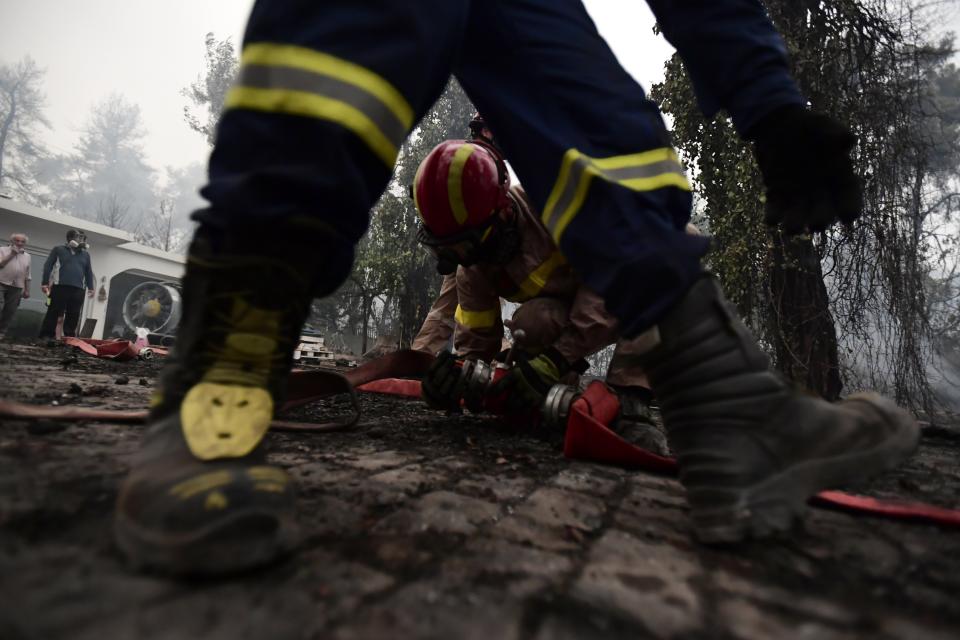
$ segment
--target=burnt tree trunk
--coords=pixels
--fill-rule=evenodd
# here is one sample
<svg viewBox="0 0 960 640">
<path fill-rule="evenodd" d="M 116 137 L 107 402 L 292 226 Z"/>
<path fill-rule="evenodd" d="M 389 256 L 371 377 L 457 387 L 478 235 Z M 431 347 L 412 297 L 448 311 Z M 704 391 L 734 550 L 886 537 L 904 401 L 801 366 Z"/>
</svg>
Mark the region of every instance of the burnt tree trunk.
<svg viewBox="0 0 960 640">
<path fill-rule="evenodd" d="M 820 258 L 811 240 L 807 237 L 787 238 L 775 232 L 771 254 L 769 310 L 771 333 L 777 367 L 789 378 L 806 389 L 829 400 L 838 400 L 842 387 L 839 366 L 838 347 L 834 321 L 829 309 L 827 292 L 823 279 Z"/>
<path fill-rule="evenodd" d="M 368 347 L 369 319 L 370 317 L 372 301 L 372 297 L 364 292 L 362 299 L 362 336 L 361 355 L 366 354 Z"/>
<path fill-rule="evenodd" d="M 789 238 L 774 230 L 768 273 L 770 292 L 770 331 L 777 367 L 794 382 L 829 400 L 837 399 L 842 389 L 836 332 L 822 271 L 820 257 L 810 237 Z M 827 63 L 818 53 L 817 40 L 824 37 L 827 17 L 819 0 L 767 2 L 775 23 L 788 41 L 797 48 L 790 58 L 793 72 L 805 96 L 815 105 L 829 104 L 832 96 L 824 95 L 819 83 L 822 65 Z"/>
</svg>

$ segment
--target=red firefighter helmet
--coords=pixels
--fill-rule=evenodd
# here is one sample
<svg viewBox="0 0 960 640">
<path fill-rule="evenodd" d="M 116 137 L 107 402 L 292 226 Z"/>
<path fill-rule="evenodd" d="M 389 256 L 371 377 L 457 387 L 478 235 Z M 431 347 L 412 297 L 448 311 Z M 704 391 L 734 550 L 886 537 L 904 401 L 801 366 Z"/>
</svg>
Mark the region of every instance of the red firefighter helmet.
<svg viewBox="0 0 960 640">
<path fill-rule="evenodd" d="M 492 147 L 463 140 L 448 140 L 435 147 L 420 164 L 414 180 L 413 191 L 416 206 L 426 230 L 438 241 L 455 238 L 465 232 L 483 230 L 489 226 L 497 212 L 510 205 L 508 197 L 509 177 L 504 161 Z"/>
</svg>

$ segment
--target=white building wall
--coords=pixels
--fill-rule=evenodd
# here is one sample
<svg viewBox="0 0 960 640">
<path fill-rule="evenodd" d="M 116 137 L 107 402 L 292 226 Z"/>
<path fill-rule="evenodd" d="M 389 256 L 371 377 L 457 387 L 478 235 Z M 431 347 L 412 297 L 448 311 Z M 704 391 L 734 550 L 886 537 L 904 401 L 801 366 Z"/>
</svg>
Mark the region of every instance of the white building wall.
<svg viewBox="0 0 960 640">
<path fill-rule="evenodd" d="M 21 302 L 21 308 L 26 312 L 43 312 L 44 297 L 41 291 L 42 264 L 53 248 L 64 243 L 66 232 L 73 228 L 82 230 L 86 233 L 96 283 L 94 297 L 86 299 L 81 316 L 81 327 L 87 318 L 98 320 L 92 337 L 99 338 L 104 336 L 107 309 L 112 277 L 126 272 L 166 281 L 179 280 L 183 273 L 185 257 L 135 243 L 131 234 L 82 219 L 43 210 L 21 202 L 0 198 L 0 241 L 5 244 L 11 233 L 26 233 L 29 238 L 27 250 L 34 258 L 32 265 L 31 299 Z M 101 285 L 107 296 L 105 300 L 100 299 Z"/>
</svg>

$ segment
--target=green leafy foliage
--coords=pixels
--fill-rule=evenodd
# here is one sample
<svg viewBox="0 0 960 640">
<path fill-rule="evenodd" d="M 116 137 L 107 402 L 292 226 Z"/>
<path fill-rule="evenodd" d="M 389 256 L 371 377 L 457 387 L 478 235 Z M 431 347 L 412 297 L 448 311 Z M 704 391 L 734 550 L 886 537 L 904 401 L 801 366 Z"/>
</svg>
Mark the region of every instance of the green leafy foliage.
<svg viewBox="0 0 960 640">
<path fill-rule="evenodd" d="M 207 33 L 205 39 L 205 55 L 203 69 L 195 82 L 180 91 L 192 103 L 183 107 L 184 118 L 190 128 L 203 135 L 211 146 L 214 144 L 216 129 L 227 93 L 236 77 L 239 67 L 239 62 L 235 48 L 230 39 L 218 40 L 213 33 Z"/>
<path fill-rule="evenodd" d="M 953 43 L 929 41 L 935 6 L 880 0 L 768 0 L 765 5 L 787 44 L 795 77 L 812 107 L 841 119 L 860 139 L 853 158 L 864 185 L 866 203 L 863 218 L 852 228 L 835 228 L 817 236 L 786 239 L 762 223 L 762 184 L 749 147 L 737 138 L 726 116 L 707 122 L 699 112 L 681 62 L 675 57 L 668 62 L 665 81 L 652 92 L 673 119 L 676 144 L 695 173 L 700 214 L 717 242 L 709 261 L 745 318 L 768 347 L 778 367 L 799 383 L 830 397 L 837 392 L 841 373 L 847 389 L 870 385 L 895 394 L 900 403 L 931 408 L 930 368 L 937 355 L 932 348 L 938 318 L 955 317 L 956 302 L 944 299 L 942 279 L 951 277 L 957 261 L 956 245 L 948 241 L 956 197 L 960 75 L 947 61 Z M 928 295 L 936 290 L 936 305 Z"/>
</svg>

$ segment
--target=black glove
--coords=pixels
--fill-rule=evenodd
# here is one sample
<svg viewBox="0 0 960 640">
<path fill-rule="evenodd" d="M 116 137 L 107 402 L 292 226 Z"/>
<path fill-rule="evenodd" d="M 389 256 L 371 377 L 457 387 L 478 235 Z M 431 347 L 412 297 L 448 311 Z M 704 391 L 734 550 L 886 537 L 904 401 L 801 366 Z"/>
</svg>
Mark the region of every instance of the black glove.
<svg viewBox="0 0 960 640">
<path fill-rule="evenodd" d="M 812 112 L 800 106 L 787 106 L 768 114 L 748 132 L 747 137 L 755 142 L 756 157 L 766 188 L 766 224 L 771 225 L 781 224 L 784 232 L 792 235 L 812 231 L 822 231 L 838 220 L 849 224 L 859 216 L 864 205 L 859 177 L 855 175 L 849 153 L 856 143 L 856 138 L 847 128 L 829 116 Z"/>
<path fill-rule="evenodd" d="M 522 358 L 516 361 L 507 374 L 492 386 L 490 395 L 506 397 L 504 408 L 510 412 L 522 412 L 538 409 L 542 406 L 548 392 L 570 369 L 570 365 L 560 353 L 551 348 L 531 359 Z"/>
<path fill-rule="evenodd" d="M 461 380 L 461 367 L 462 361 L 446 350 L 439 353 L 427 372 L 422 382 L 422 396 L 428 405 L 436 409 L 453 410 L 459 409 L 463 391 L 463 384 Z"/>
</svg>

